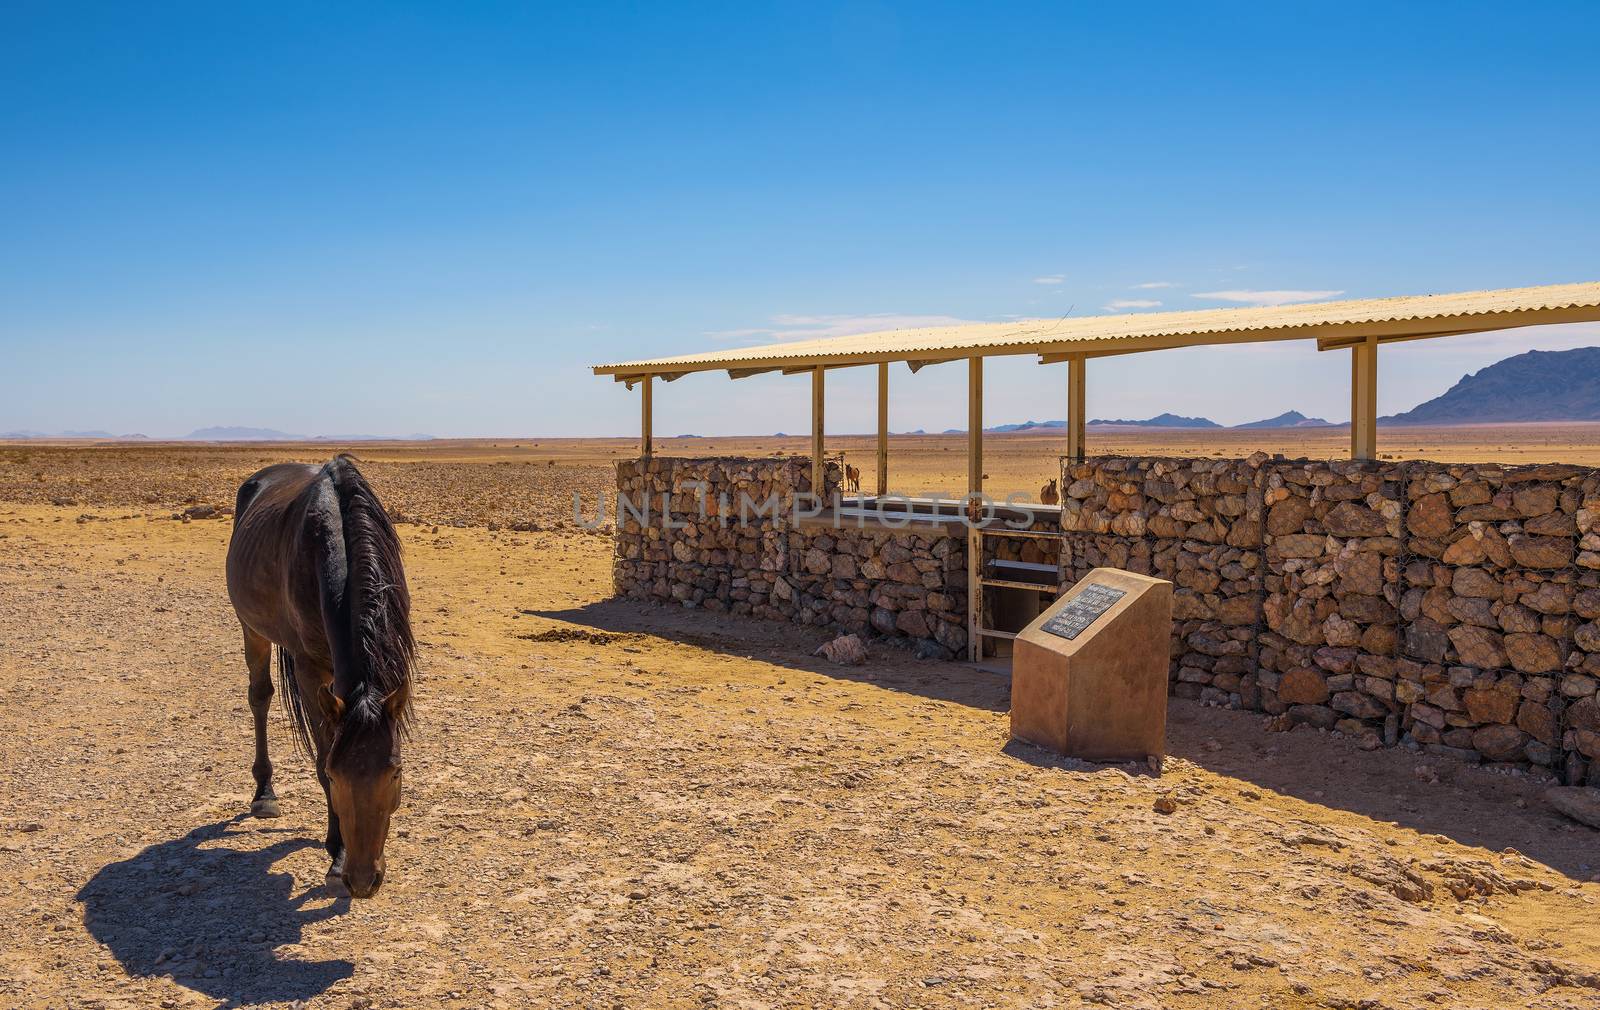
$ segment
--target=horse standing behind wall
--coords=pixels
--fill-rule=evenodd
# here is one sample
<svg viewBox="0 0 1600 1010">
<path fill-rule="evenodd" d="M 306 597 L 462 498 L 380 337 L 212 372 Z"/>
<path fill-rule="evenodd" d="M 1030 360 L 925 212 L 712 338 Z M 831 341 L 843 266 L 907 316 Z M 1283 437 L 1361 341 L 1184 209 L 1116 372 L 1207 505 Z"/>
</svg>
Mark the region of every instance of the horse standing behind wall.
<svg viewBox="0 0 1600 1010">
<path fill-rule="evenodd" d="M 278 464 L 257 472 L 240 487 L 226 566 L 228 592 L 242 627 L 255 735 L 253 815 L 278 817 L 266 736 L 266 716 L 273 692 L 270 668 L 272 646 L 277 645 L 284 704 L 303 747 L 312 755 L 327 804 L 328 880 L 340 879 L 355 897 L 375 894 L 385 874 L 384 847 L 401 788 L 401 742 L 410 720 L 415 653 L 399 540 L 383 506 L 350 457 L 342 455 L 324 465 Z"/>
<path fill-rule="evenodd" d="M 1059 495 L 1057 479 L 1053 478 L 1041 488 L 1040 495 L 1040 502 L 1045 505 L 1055 505 L 1059 504 Z"/>
</svg>

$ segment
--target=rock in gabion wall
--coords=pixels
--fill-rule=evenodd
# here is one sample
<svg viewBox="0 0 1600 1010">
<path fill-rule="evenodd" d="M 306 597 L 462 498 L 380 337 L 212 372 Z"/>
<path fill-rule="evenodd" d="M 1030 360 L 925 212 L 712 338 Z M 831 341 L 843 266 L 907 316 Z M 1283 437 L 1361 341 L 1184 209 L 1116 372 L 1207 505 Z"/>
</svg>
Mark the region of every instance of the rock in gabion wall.
<svg viewBox="0 0 1600 1010">
<path fill-rule="evenodd" d="M 1582 782 L 1600 746 L 1600 472 L 1571 466 L 1444 465 L 1426 462 L 1335 462 L 1271 459 L 1259 453 L 1244 461 L 1102 458 L 1064 467 L 1063 582 L 1068 585 L 1096 566 L 1109 565 L 1166 577 L 1176 583 L 1172 692 L 1341 730 L 1376 744 L 1404 742 L 1475 759 L 1552 768 L 1570 782 Z"/>
<path fill-rule="evenodd" d="M 617 594 L 837 630 L 907 640 L 922 656 L 951 658 L 966 646 L 966 542 L 962 536 L 856 528 L 795 528 L 794 496 L 810 491 L 810 459 L 656 459 L 619 462 L 617 469 L 618 493 L 634 503 L 649 500 L 652 510 L 643 520 L 629 512 L 618 512 L 614 582 Z M 839 487 L 839 468 L 830 462 L 823 494 L 829 501 Z M 670 508 L 662 512 L 663 494 Z"/>
</svg>

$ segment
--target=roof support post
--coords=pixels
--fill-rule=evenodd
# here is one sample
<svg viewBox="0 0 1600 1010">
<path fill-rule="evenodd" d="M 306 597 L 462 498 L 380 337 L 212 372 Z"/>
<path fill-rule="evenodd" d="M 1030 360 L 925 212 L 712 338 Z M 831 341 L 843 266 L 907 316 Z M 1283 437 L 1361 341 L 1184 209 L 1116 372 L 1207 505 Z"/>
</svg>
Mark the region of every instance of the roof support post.
<svg viewBox="0 0 1600 1010">
<path fill-rule="evenodd" d="M 982 436 L 983 414 L 983 357 L 968 358 L 969 366 L 968 391 L 968 493 L 983 491 L 983 440 Z"/>
<path fill-rule="evenodd" d="M 882 362 L 878 364 L 877 441 L 876 477 L 877 493 L 880 497 L 888 494 L 888 396 L 889 362 Z"/>
<path fill-rule="evenodd" d="M 641 458 L 645 460 L 651 459 L 653 455 L 653 446 L 652 415 L 653 411 L 652 394 L 652 375 L 645 375 L 641 381 L 641 421 L 640 450 Z"/>
<path fill-rule="evenodd" d="M 983 491 L 983 357 L 969 357 L 968 394 L 968 515 L 971 511 L 971 498 Z M 969 523 L 967 540 L 968 600 L 968 657 L 970 662 L 979 662 L 982 656 L 982 639 L 979 632 L 984 625 L 981 573 L 982 563 L 982 534 L 979 525 Z"/>
<path fill-rule="evenodd" d="M 1067 454 L 1073 463 L 1083 463 L 1086 453 L 1086 357 L 1080 353 L 1068 357 L 1068 416 L 1067 425 L 1068 443 Z"/>
<path fill-rule="evenodd" d="M 1369 336 L 1351 347 L 1352 360 L 1351 407 L 1351 458 L 1355 460 L 1373 460 L 1377 458 L 1376 439 L 1377 336 Z"/>
<path fill-rule="evenodd" d="M 824 366 L 818 365 L 812 371 L 812 493 L 820 504 L 823 495 L 826 468 L 824 456 L 824 414 L 825 396 L 824 392 L 825 372 Z"/>
</svg>

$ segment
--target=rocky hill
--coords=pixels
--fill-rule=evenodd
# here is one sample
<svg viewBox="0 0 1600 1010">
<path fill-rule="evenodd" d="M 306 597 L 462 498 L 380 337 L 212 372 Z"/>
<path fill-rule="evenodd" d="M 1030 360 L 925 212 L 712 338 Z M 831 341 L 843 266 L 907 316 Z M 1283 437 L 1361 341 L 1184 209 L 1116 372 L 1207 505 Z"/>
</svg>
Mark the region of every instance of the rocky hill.
<svg viewBox="0 0 1600 1010">
<path fill-rule="evenodd" d="M 1187 417 L 1165 412 L 1154 417 L 1141 420 L 1115 419 L 1094 419 L 1088 422 L 1090 426 L 1113 427 L 1167 428 L 1219 428 L 1223 426 L 1204 417 Z"/>
<path fill-rule="evenodd" d="M 1027 431 L 1064 429 L 1066 425 L 1066 420 L 1053 420 L 1039 421 L 1029 420 L 1022 423 L 1015 423 L 998 425 L 991 428 L 986 428 L 985 431 L 999 433 Z"/>
<path fill-rule="evenodd" d="M 241 426 L 213 426 L 194 430 L 184 438 L 188 440 L 215 441 L 290 441 L 303 440 L 304 436 L 291 434 L 273 429 Z"/>
<path fill-rule="evenodd" d="M 1530 351 L 1507 358 L 1472 374 L 1465 375 L 1444 394 L 1403 413 L 1379 419 L 1381 423 L 1401 425 L 1600 420 L 1600 346 L 1560 351 Z"/>
<path fill-rule="evenodd" d="M 1303 427 L 1320 427 L 1333 426 L 1327 419 L 1309 417 L 1295 410 L 1291 410 L 1275 417 L 1232 426 L 1241 429 L 1261 429 Z"/>
</svg>

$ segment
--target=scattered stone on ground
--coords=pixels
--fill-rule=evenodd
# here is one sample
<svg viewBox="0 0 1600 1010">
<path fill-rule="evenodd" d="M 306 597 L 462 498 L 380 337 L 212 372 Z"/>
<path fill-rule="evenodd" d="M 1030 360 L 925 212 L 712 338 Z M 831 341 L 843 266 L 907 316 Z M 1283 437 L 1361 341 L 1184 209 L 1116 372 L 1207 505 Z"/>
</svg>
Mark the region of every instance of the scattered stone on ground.
<svg viewBox="0 0 1600 1010">
<path fill-rule="evenodd" d="M 823 644 L 813 653 L 840 665 L 857 666 L 864 664 L 867 659 L 867 652 L 858 635 L 849 634 L 840 636 Z"/>
<path fill-rule="evenodd" d="M 1552 808 L 1576 821 L 1594 828 L 1600 828 L 1600 789 L 1585 787 L 1552 787 L 1542 792 L 1542 797 Z"/>
</svg>

